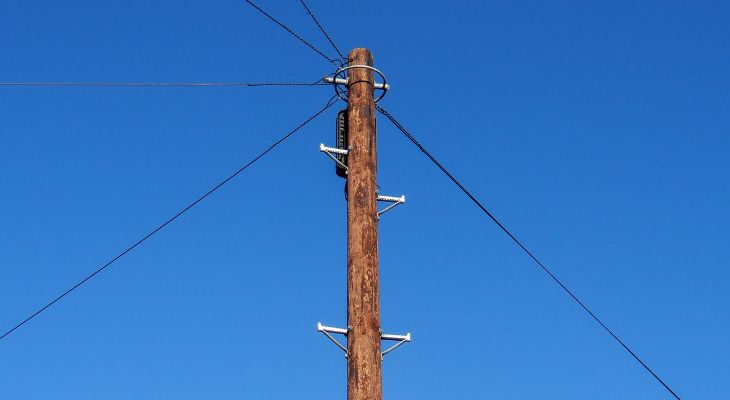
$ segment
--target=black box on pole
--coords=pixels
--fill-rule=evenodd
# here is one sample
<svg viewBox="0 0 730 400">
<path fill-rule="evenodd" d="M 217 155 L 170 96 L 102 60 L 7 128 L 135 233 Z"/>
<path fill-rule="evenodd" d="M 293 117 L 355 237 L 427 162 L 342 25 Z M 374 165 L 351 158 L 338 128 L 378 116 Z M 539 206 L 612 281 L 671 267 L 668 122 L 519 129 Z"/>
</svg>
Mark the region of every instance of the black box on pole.
<svg viewBox="0 0 730 400">
<path fill-rule="evenodd" d="M 347 117 L 348 113 L 346 108 L 337 113 L 336 128 L 336 148 L 344 150 L 348 150 L 348 126 Z M 336 174 L 341 177 L 347 179 L 347 170 L 338 164 L 336 164 Z M 344 165 L 347 166 L 347 155 L 341 154 L 335 154 L 336 159 Z"/>
</svg>

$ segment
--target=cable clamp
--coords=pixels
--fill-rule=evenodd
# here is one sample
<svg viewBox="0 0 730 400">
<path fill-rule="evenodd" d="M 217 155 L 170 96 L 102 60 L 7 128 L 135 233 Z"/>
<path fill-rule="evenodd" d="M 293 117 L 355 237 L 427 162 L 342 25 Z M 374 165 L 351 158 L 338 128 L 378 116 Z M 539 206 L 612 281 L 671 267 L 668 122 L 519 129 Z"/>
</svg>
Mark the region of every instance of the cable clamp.
<svg viewBox="0 0 730 400">
<path fill-rule="evenodd" d="M 322 80 L 326 83 L 334 84 L 343 85 L 347 86 L 349 84 L 349 80 L 346 78 L 338 78 L 327 76 Z M 390 90 L 390 84 L 384 83 L 375 82 L 373 85 L 375 89 L 382 90 Z"/>
<path fill-rule="evenodd" d="M 345 85 L 349 84 L 348 83 L 348 79 L 344 78 L 337 78 L 329 76 L 327 76 L 322 80 L 326 83 Z"/>
</svg>

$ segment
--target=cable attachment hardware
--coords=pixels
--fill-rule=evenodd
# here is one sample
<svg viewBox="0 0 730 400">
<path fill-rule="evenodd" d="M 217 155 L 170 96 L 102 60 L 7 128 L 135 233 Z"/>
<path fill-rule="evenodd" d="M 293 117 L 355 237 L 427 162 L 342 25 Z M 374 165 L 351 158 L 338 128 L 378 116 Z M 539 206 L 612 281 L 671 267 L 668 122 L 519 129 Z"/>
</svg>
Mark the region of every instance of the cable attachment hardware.
<svg viewBox="0 0 730 400">
<path fill-rule="evenodd" d="M 331 334 L 339 334 L 347 336 L 349 329 L 338 328 L 334 327 L 325 326 L 318 322 L 317 325 L 317 331 L 322 333 L 339 348 L 345 352 L 345 356 L 347 359 L 347 347 L 343 345 L 336 339 Z"/>
<path fill-rule="evenodd" d="M 378 217 L 397 206 L 401 204 L 405 204 L 406 200 L 404 195 L 398 197 L 378 195 L 377 197 L 377 201 L 387 202 L 392 203 L 377 213 Z"/>
<path fill-rule="evenodd" d="M 341 168 L 347 173 L 348 169 L 347 165 L 346 165 L 336 156 L 340 155 L 341 156 L 349 154 L 349 149 L 344 149 L 328 147 L 323 144 L 320 144 L 320 151 L 326 154 L 330 158 Z"/>
<path fill-rule="evenodd" d="M 346 337 L 351 329 L 349 326 L 347 329 L 325 326 L 318 322 L 317 325 L 317 331 L 322 333 L 333 343 L 339 348 L 345 352 L 345 356 L 347 359 L 348 352 L 347 347 L 339 342 L 336 338 L 331 335 L 335 334 L 339 334 Z M 411 333 L 406 333 L 405 335 L 387 334 L 381 332 L 381 340 L 395 341 L 398 342 L 381 352 L 381 359 L 387 354 L 404 344 L 411 341 Z"/>
<path fill-rule="evenodd" d="M 407 333 L 404 335 L 387 334 L 381 333 L 381 340 L 397 341 L 397 343 L 391 346 L 385 350 L 381 352 L 381 359 L 387 354 L 391 352 L 405 343 L 411 341 L 411 334 Z"/>
<path fill-rule="evenodd" d="M 383 98 L 390 88 L 390 86 L 387 82 L 385 75 L 377 69 L 368 65 L 350 65 L 340 68 L 330 76 L 329 75 L 323 78 L 323 82 L 333 84 L 336 95 L 346 102 L 347 102 L 347 89 L 350 83 L 349 78 L 345 78 L 345 74 L 348 70 L 356 68 L 369 69 L 378 75 L 382 79 L 382 83 L 375 82 L 373 85 L 373 89 L 382 91 L 379 97 L 375 99 L 376 104 Z"/>
</svg>

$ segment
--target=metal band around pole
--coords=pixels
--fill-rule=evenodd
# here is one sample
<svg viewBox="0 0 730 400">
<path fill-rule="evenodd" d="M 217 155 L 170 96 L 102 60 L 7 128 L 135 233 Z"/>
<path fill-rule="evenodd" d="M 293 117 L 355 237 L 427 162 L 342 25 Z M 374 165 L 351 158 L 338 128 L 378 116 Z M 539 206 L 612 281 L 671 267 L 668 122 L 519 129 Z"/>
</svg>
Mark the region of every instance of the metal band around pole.
<svg viewBox="0 0 730 400">
<path fill-rule="evenodd" d="M 385 95 L 390 87 L 384 74 L 376 68 L 368 65 L 350 65 L 339 69 L 332 75 L 332 82 L 334 86 L 336 95 L 342 100 L 347 101 L 347 97 L 344 96 L 344 92 L 338 86 L 344 84 L 340 82 L 345 79 L 342 75 L 350 69 L 358 68 L 367 69 L 372 71 L 379 75 L 382 80 L 382 84 L 375 84 L 374 89 L 382 91 L 379 97 L 375 101 L 377 104 Z"/>
</svg>

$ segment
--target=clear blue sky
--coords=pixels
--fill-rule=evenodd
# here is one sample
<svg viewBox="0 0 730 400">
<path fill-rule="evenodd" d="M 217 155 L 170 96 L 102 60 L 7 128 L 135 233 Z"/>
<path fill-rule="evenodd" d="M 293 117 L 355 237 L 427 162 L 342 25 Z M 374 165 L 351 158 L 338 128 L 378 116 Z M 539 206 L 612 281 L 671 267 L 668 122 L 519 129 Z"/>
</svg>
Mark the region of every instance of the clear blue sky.
<svg viewBox="0 0 730 400">
<path fill-rule="evenodd" d="M 513 2 L 509 1 L 362 1 L 339 3 L 310 0 L 310 5 L 342 48 L 369 47 L 394 87 L 383 103 L 685 399 L 730 399 L 730 301 L 728 295 L 730 243 L 730 5 L 720 1 Z M 342 185 L 317 145 L 333 143 L 334 108 L 205 202 L 78 291 L 0 343 L 0 399 L 342 399 L 345 395 L 345 359 L 315 329 L 316 321 L 345 325 L 345 208 Z M 83 89 L 0 88 L 0 329 L 13 325 L 186 204 L 323 105 L 332 88 Z M 385 358 L 384 392 L 387 399 L 669 399 L 668 394 L 593 322 L 382 117 L 379 121 L 379 181 L 383 194 L 407 195 L 409 203 L 384 217 L 380 230 L 382 320 L 385 331 L 413 333 L 414 341 Z M 241 1 L 1 1 L 0 6 L 0 81 L 312 81 L 331 71 L 333 67 Z M 334 53 L 296 0 L 258 2 L 328 53 Z"/>
</svg>

